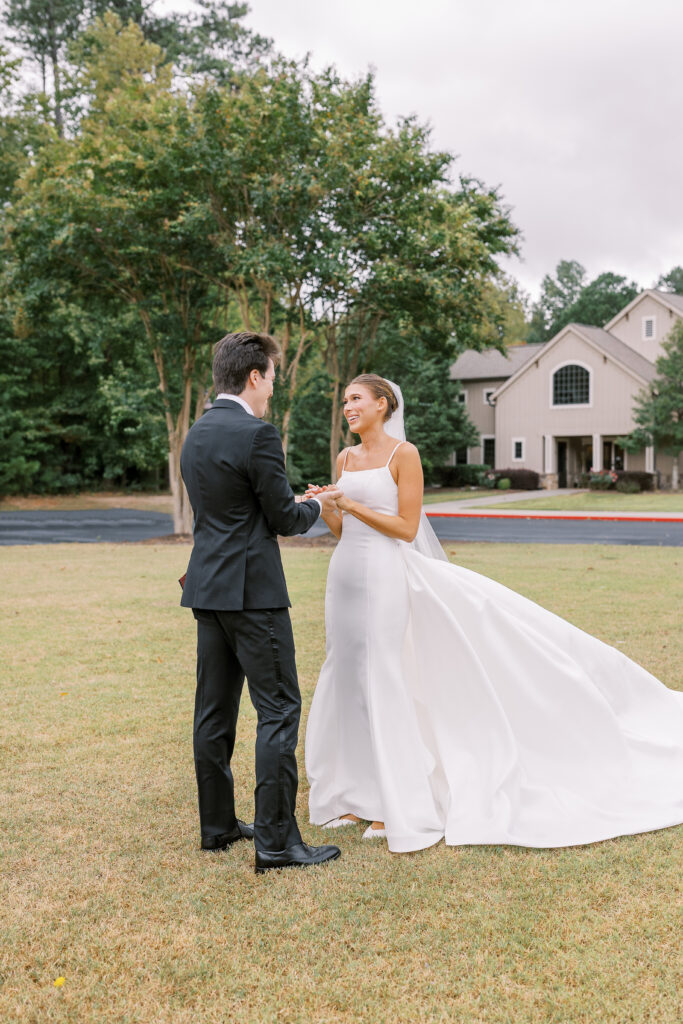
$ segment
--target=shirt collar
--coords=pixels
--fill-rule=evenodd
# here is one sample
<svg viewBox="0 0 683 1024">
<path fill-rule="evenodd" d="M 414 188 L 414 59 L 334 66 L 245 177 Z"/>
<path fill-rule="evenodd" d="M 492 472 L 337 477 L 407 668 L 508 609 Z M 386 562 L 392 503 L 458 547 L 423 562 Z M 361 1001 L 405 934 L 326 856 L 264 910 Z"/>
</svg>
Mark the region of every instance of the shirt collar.
<svg viewBox="0 0 683 1024">
<path fill-rule="evenodd" d="M 227 399 L 234 401 L 243 407 L 249 414 L 253 416 L 255 415 L 251 407 L 244 399 L 237 395 L 224 393 L 217 394 L 216 400 Z"/>
</svg>

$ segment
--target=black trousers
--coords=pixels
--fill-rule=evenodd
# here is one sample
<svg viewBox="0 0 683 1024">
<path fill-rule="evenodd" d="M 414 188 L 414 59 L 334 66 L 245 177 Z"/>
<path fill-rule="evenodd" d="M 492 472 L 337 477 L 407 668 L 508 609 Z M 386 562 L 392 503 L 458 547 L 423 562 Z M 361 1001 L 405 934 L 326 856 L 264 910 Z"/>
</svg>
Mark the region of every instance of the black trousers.
<svg viewBox="0 0 683 1024">
<path fill-rule="evenodd" d="M 217 611 L 193 609 L 197 624 L 197 683 L 194 723 L 194 755 L 197 780 L 201 834 L 204 840 L 232 833 L 236 825 L 233 778 L 231 765 L 241 693 L 246 675 L 250 697 L 257 714 L 257 735 L 255 749 L 255 847 L 262 851 L 280 851 L 302 841 L 295 817 L 295 809 L 298 781 L 296 757 L 301 701 L 296 670 L 294 642 L 288 608 L 267 610 Z"/>
</svg>

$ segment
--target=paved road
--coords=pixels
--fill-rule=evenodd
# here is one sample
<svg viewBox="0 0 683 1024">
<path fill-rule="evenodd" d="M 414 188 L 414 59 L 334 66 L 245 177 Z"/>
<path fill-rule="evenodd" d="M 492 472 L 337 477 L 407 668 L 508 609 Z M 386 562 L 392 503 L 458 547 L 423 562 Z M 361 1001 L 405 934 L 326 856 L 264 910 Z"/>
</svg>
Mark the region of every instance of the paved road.
<svg viewBox="0 0 683 1024">
<path fill-rule="evenodd" d="M 683 546 L 683 523 L 634 521 L 566 520 L 543 519 L 458 517 L 430 520 L 438 537 L 442 540 L 570 544 L 642 545 L 649 546 Z"/>
<path fill-rule="evenodd" d="M 61 543 L 66 542 L 90 543 L 136 541 L 172 534 L 172 516 L 162 513 L 124 509 L 108 509 L 87 511 L 78 510 L 56 511 L 9 511 L 0 513 L 0 545 Z"/>
<path fill-rule="evenodd" d="M 529 519 L 523 518 L 459 517 L 431 519 L 435 531 L 441 540 L 502 542 L 599 544 L 622 545 L 683 546 L 683 524 L 661 522 Z M 0 545 L 33 544 L 76 542 L 84 543 L 138 541 L 172 534 L 171 516 L 161 513 L 120 509 L 88 511 L 37 511 L 0 513 Z M 325 524 L 318 520 L 307 536 L 314 537 L 328 532 Z"/>
<path fill-rule="evenodd" d="M 443 541 L 479 541 L 509 543 L 601 544 L 614 545 L 683 546 L 683 524 L 634 521 L 559 520 L 518 518 L 512 519 L 493 517 L 469 517 L 460 515 L 456 517 L 436 517 L 430 520 L 436 534 Z M 307 536 L 318 536 L 327 532 L 327 527 L 321 521 L 317 521 Z"/>
</svg>

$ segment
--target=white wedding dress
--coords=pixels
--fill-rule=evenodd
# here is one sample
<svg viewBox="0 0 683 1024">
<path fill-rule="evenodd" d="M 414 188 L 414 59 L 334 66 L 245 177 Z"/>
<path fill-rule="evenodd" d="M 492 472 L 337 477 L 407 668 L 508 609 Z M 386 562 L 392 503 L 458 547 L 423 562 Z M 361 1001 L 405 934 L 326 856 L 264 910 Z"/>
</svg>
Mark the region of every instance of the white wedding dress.
<svg viewBox="0 0 683 1024">
<path fill-rule="evenodd" d="M 305 751 L 312 823 L 321 825 L 350 811 L 362 819 L 384 821 L 390 851 L 405 852 L 426 848 L 445 838 L 446 844 L 511 844 L 530 847 L 562 847 L 663 828 L 683 822 L 683 694 L 671 690 L 625 655 L 500 584 L 467 569 L 422 554 L 412 545 L 385 536 L 345 513 L 342 536 L 330 561 L 326 597 L 327 653 L 309 714 Z M 398 514 L 398 489 L 389 466 L 343 473 L 338 483 L 347 496 L 379 512 Z"/>
</svg>

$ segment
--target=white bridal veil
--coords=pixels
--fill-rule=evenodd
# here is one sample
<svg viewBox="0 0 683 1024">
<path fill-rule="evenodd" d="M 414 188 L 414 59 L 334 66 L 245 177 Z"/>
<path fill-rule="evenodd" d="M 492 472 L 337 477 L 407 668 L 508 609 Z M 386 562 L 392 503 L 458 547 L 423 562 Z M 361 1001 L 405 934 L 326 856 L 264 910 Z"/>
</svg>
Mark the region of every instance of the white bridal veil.
<svg viewBox="0 0 683 1024">
<path fill-rule="evenodd" d="M 411 546 L 419 553 L 427 557 L 449 561 L 427 517 L 423 510 L 421 517 L 418 532 Z M 386 433 L 400 441 L 406 441 L 404 418 L 404 402 L 401 389 L 397 384 L 385 378 L 386 382 L 392 389 L 398 401 L 398 407 L 384 426 Z"/>
</svg>

